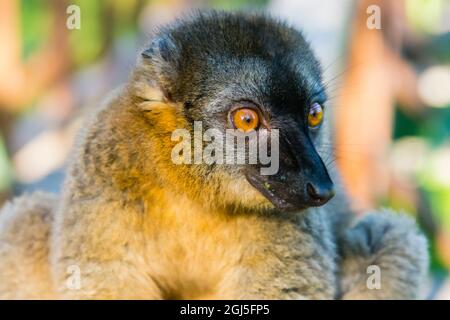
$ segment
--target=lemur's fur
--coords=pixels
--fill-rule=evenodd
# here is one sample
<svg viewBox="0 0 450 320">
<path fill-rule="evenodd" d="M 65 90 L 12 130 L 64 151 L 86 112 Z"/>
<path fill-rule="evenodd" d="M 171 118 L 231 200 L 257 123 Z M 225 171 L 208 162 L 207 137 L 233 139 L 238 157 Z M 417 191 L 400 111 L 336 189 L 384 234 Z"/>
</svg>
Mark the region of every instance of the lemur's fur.
<svg viewBox="0 0 450 320">
<path fill-rule="evenodd" d="M 0 298 L 62 298 L 215 299 L 251 299 L 418 298 L 420 285 L 426 273 L 428 260 L 426 241 L 410 218 L 385 210 L 369 213 L 354 222 L 341 186 L 337 185 L 335 197 L 326 205 L 292 212 L 277 209 L 246 180 L 240 167 L 201 164 L 177 165 L 171 161 L 172 131 L 178 128 L 192 129 L 192 120 L 202 120 L 206 126 L 224 128 L 227 119 L 221 116 L 225 107 L 235 100 L 248 99 L 273 107 L 283 104 L 279 112 L 290 115 L 290 108 L 304 109 L 310 88 L 320 84 L 320 69 L 306 42 L 297 31 L 268 17 L 248 14 L 208 13 L 181 21 L 160 30 L 151 46 L 139 60 L 129 82 L 95 112 L 84 127 L 73 152 L 73 158 L 61 196 L 53 196 L 40 193 L 23 196 L 6 205 L 0 213 Z M 328 156 L 329 137 L 325 126 L 311 138 L 321 155 Z M 381 272 L 381 288 L 369 289 L 367 267 L 377 265 Z M 72 282 L 80 270 L 79 287 Z M 328 167 L 335 184 L 338 178 Z"/>
</svg>

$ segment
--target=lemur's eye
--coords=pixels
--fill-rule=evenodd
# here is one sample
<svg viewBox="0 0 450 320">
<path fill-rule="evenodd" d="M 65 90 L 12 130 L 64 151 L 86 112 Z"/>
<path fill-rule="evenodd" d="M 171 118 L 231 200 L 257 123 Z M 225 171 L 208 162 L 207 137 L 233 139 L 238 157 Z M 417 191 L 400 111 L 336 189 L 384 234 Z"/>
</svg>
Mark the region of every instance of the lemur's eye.
<svg viewBox="0 0 450 320">
<path fill-rule="evenodd" d="M 236 128 L 241 130 L 245 132 L 248 132 L 257 129 L 259 125 L 259 117 L 258 113 L 254 110 L 250 108 L 242 108 L 235 110 L 232 116 L 233 123 Z"/>
<path fill-rule="evenodd" d="M 318 127 L 321 123 L 322 123 L 324 114 L 322 106 L 318 103 L 314 103 L 310 108 L 309 110 L 308 117 L 308 123 L 309 127 L 314 128 Z"/>
</svg>

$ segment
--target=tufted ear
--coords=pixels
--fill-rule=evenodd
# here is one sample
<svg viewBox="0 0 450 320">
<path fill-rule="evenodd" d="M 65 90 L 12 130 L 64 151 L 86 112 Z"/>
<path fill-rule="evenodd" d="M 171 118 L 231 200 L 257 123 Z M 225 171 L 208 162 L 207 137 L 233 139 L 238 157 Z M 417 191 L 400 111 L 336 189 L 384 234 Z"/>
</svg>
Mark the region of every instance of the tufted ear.
<svg viewBox="0 0 450 320">
<path fill-rule="evenodd" d="M 148 49 L 145 49 L 141 54 L 144 64 L 148 65 L 152 73 L 154 79 L 168 100 L 171 100 L 172 92 L 177 82 L 178 76 L 180 69 L 180 64 L 181 50 L 175 43 L 171 37 L 167 35 L 163 35 L 155 38 L 151 43 Z"/>
</svg>

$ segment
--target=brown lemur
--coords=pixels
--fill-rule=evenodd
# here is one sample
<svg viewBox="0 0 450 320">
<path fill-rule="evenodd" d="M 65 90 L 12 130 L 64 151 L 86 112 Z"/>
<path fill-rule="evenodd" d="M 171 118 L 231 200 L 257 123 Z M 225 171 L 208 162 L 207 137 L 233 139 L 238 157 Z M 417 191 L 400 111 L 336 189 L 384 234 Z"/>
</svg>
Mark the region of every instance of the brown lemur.
<svg viewBox="0 0 450 320">
<path fill-rule="evenodd" d="M 318 62 L 301 33 L 282 22 L 260 14 L 209 12 L 195 14 L 160 29 L 151 43 L 140 56 L 128 83 L 108 99 L 90 118 L 80 134 L 61 196 L 53 196 L 41 193 L 23 196 L 6 205 L 0 214 L 0 298 L 163 299 L 296 299 L 417 298 L 428 267 L 427 243 L 411 219 L 384 209 L 354 219 L 335 171 L 325 165 L 323 160 L 331 154 L 325 91 Z M 261 175 L 262 164 L 179 164 L 172 161 L 172 150 L 179 141 L 172 139 L 173 130 L 186 129 L 193 133 L 194 121 L 201 121 L 203 129 L 279 130 L 279 171 L 273 175 Z M 379 271 L 379 283 L 374 287 L 370 285 L 371 270 Z"/>
</svg>

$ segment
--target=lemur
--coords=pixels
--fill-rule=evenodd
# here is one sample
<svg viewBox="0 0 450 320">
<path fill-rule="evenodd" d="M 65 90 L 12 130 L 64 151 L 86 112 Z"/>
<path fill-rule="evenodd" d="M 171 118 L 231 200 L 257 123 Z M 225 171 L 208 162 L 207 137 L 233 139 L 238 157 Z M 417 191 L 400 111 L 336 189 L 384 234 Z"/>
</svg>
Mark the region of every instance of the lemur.
<svg viewBox="0 0 450 320">
<path fill-rule="evenodd" d="M 336 170 L 321 160 L 331 153 L 330 117 L 319 63 L 301 33 L 283 22 L 263 14 L 212 12 L 199 12 L 158 29 L 152 41 L 138 57 L 137 64 L 127 83 L 112 94 L 85 122 L 76 143 L 61 195 L 38 193 L 22 196 L 7 204 L 0 213 L 0 297 L 8 299 L 20 298 L 79 299 L 412 299 L 420 297 L 420 288 L 428 267 L 427 243 L 411 218 L 385 209 L 367 213 L 358 218 L 353 214 Z M 177 143 L 171 135 L 177 129 L 185 129 L 192 133 L 195 121 L 201 122 L 204 129 L 255 131 L 279 132 L 279 170 L 273 175 L 261 175 L 262 164 L 174 163 L 171 152 Z M 370 285 L 371 267 L 378 268 L 380 283 L 374 287 Z"/>
</svg>

